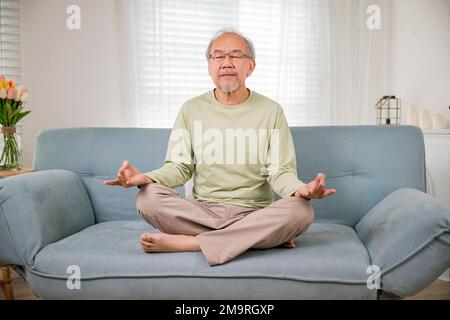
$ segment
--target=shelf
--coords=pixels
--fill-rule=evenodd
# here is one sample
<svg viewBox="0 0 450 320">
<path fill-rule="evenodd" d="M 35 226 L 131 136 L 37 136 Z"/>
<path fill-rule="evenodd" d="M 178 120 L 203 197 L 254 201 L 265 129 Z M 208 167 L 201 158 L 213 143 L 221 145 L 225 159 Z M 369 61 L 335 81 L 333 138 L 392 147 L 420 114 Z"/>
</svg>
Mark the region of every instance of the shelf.
<svg viewBox="0 0 450 320">
<path fill-rule="evenodd" d="M 4 178 L 21 174 L 26 173 L 32 172 L 34 170 L 31 168 L 23 168 L 19 170 L 0 170 L 0 178 Z"/>
<path fill-rule="evenodd" d="M 422 129 L 424 135 L 450 135 L 450 129 Z"/>
</svg>

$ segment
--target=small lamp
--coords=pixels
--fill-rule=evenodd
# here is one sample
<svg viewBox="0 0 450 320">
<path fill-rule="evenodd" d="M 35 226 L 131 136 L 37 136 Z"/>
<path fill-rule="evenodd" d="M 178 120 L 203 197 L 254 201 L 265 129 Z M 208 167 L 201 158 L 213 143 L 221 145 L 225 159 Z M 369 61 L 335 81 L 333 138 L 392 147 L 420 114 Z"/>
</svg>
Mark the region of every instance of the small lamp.
<svg viewBox="0 0 450 320">
<path fill-rule="evenodd" d="M 400 125 L 401 113 L 401 99 L 394 96 L 383 96 L 383 98 L 379 99 L 375 107 L 377 110 L 377 125 Z"/>
</svg>

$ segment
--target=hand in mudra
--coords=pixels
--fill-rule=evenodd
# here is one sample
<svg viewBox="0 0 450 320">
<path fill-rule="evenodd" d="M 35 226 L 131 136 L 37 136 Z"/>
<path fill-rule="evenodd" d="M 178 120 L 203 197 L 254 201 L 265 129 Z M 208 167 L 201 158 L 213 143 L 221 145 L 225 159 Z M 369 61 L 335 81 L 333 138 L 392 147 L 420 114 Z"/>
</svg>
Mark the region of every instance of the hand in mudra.
<svg viewBox="0 0 450 320">
<path fill-rule="evenodd" d="M 328 196 L 332 194 L 336 193 L 336 189 L 325 189 L 325 174 L 318 173 L 315 179 L 304 186 L 300 187 L 296 191 L 293 195 L 297 197 L 301 197 L 307 199 L 307 200 L 312 199 L 320 199 Z"/>
<path fill-rule="evenodd" d="M 125 188 L 134 187 L 134 186 L 143 185 L 150 183 L 154 183 L 154 181 L 140 172 L 139 170 L 135 168 L 126 160 L 124 160 L 119 170 L 116 179 L 108 180 L 104 180 L 102 184 L 109 185 L 119 185 Z"/>
</svg>

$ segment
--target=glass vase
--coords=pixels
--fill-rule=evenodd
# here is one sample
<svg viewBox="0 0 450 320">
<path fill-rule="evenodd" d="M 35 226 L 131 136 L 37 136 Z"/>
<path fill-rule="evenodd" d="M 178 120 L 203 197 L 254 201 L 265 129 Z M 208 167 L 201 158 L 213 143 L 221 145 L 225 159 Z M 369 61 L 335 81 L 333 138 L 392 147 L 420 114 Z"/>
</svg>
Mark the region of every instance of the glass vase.
<svg viewBox="0 0 450 320">
<path fill-rule="evenodd" d="M 0 148 L 1 152 L 0 159 L 0 170 L 21 170 L 22 142 L 22 135 L 21 130 L 17 130 L 17 126 L 11 126 L 9 127 L 2 127 L 1 130 Z"/>
</svg>

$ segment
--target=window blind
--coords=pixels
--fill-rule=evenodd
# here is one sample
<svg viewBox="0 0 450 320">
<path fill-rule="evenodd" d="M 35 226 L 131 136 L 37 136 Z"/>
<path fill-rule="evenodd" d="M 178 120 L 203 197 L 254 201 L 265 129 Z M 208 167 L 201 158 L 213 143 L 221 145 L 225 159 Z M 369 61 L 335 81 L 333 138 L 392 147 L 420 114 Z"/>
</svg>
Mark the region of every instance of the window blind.
<svg viewBox="0 0 450 320">
<path fill-rule="evenodd" d="M 134 25 L 136 44 L 136 57 L 139 125 L 153 127 L 171 127 L 176 116 L 183 102 L 212 89 L 214 85 L 208 74 L 207 63 L 204 54 L 209 41 L 218 30 L 229 27 L 236 29 L 250 38 L 254 44 L 256 52 L 256 70 L 247 80 L 248 87 L 279 102 L 282 106 L 288 119 L 289 125 L 312 125 L 321 123 L 324 104 L 323 85 L 325 63 L 322 59 L 324 31 L 322 12 L 322 7 L 326 1 L 314 0 L 276 0 L 270 1 L 242 0 L 137 0 L 133 2 Z"/>
<path fill-rule="evenodd" d="M 20 0 L 0 0 L 0 74 L 5 75 L 8 79 L 12 79 L 19 83 L 21 80 L 21 35 L 20 12 Z"/>
</svg>

